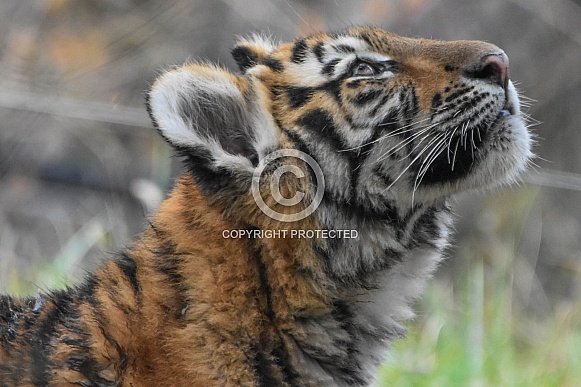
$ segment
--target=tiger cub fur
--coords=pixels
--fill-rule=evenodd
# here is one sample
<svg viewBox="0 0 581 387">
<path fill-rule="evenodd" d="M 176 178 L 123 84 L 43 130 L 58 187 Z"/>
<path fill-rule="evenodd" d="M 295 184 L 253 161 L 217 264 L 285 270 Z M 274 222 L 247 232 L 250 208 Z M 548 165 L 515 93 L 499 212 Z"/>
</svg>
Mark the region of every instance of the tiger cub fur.
<svg viewBox="0 0 581 387">
<path fill-rule="evenodd" d="M 508 57 L 493 44 L 476 41 L 445 42 L 400 37 L 377 28 L 360 27 L 333 34 L 318 34 L 280 45 L 259 37 L 240 41 L 231 51 L 241 70 L 239 75 L 207 64 L 190 63 L 159 76 L 148 94 L 148 110 L 160 133 L 185 160 L 186 171 L 134 246 L 102 264 L 75 287 L 25 299 L 0 297 L 0 386 L 370 386 L 390 342 L 405 335 L 404 321 L 414 316 L 410 306 L 440 261 L 450 233 L 449 195 L 476 188 L 509 183 L 523 171 L 531 155 L 529 135 L 520 110 L 517 93 L 508 76 Z M 304 216 L 297 216 L 317 199 L 317 207 Z"/>
</svg>

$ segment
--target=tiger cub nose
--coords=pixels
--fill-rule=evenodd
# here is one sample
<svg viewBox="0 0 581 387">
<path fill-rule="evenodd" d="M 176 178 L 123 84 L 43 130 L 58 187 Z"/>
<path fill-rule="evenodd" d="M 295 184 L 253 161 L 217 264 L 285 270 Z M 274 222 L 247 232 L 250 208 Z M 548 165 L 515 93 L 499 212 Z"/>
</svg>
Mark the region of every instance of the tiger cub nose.
<svg viewBox="0 0 581 387">
<path fill-rule="evenodd" d="M 477 62 L 469 66 L 464 71 L 464 75 L 470 78 L 485 80 L 498 85 L 506 89 L 508 85 L 509 77 L 509 61 L 507 55 L 503 52 L 490 54 L 484 56 Z"/>
</svg>

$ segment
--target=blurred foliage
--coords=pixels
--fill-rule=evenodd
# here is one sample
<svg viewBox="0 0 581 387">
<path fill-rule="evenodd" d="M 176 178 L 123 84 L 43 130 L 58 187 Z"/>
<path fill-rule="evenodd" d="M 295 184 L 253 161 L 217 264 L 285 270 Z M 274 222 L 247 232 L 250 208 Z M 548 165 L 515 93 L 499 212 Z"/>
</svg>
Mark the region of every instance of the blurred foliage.
<svg viewBox="0 0 581 387">
<path fill-rule="evenodd" d="M 192 58 L 208 60 L 235 70 L 229 51 L 236 37 L 259 31 L 282 41 L 321 30 L 337 30 L 353 24 L 375 24 L 403 35 L 442 39 L 476 39 L 490 41 L 505 49 L 511 60 L 511 75 L 527 97 L 527 113 L 544 124 L 533 128 L 538 140 L 536 176 L 527 177 L 522 187 L 462 196 L 456 200 L 457 226 L 454 247 L 418 306 L 419 318 L 410 327 L 410 338 L 397 343 L 383 374 L 385 382 L 400 385 L 575 385 L 581 378 L 580 350 L 581 288 L 581 127 L 581 9 L 577 0 L 363 0 L 359 1 L 337 0 L 3 0 L 0 9 L 0 290 L 24 295 L 74 282 L 106 255 L 130 243 L 180 170 L 179 162 L 152 129 L 143 106 L 144 92 L 159 71 Z"/>
<path fill-rule="evenodd" d="M 489 210 L 495 209 L 481 227 L 486 231 L 478 238 L 459 241 L 461 255 L 470 262 L 452 277 L 430 283 L 418 307 L 420 314 L 412 326 L 407 339 L 396 343 L 380 376 L 383 385 L 412 386 L 577 386 L 581 377 L 581 304 L 563 298 L 550 308 L 539 303 L 539 297 L 534 290 L 533 270 L 524 266 L 519 253 L 526 222 L 530 220 L 539 190 L 525 187 L 485 198 L 483 206 Z"/>
<path fill-rule="evenodd" d="M 529 316 L 515 312 L 511 307 L 511 285 L 502 274 L 484 270 L 482 263 L 476 262 L 457 285 L 444 282 L 431 283 L 419 307 L 423 314 L 412 327 L 407 339 L 396 343 L 380 375 L 381 385 L 408 386 L 467 386 L 471 385 L 494 386 L 578 386 L 581 379 L 581 308 L 570 303 L 561 304 L 550 318 L 543 321 L 531 320 Z M 494 286 L 484 284 L 490 281 Z"/>
</svg>

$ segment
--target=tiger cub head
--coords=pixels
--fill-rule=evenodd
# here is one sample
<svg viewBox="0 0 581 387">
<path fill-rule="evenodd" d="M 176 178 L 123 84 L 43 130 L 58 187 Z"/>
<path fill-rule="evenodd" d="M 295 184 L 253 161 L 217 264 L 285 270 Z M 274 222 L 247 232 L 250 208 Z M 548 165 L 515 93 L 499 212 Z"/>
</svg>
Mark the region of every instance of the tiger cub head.
<svg viewBox="0 0 581 387">
<path fill-rule="evenodd" d="M 252 225 L 265 221 L 264 212 L 257 209 L 257 197 L 276 213 L 286 215 L 299 213 L 317 200 L 349 206 L 360 212 L 379 214 L 396 211 L 402 213 L 417 205 L 433 203 L 459 191 L 511 182 L 524 170 L 531 155 L 530 138 L 520 110 L 518 95 L 509 77 L 509 59 L 501 49 L 491 44 L 477 41 L 438 41 L 400 37 L 377 28 L 351 28 L 340 33 L 313 35 L 291 43 L 277 44 L 260 37 L 239 41 L 231 52 L 240 69 L 240 75 L 208 64 L 191 63 L 163 74 L 154 84 L 148 96 L 150 114 L 163 137 L 186 158 L 187 165 L 199 187 L 211 201 L 220 202 L 228 213 Z M 270 184 L 272 176 L 279 178 L 279 188 Z M 324 200 L 316 196 L 324 185 Z M 315 212 L 317 218 L 332 216 Z M 322 180 L 313 170 L 319 168 Z"/>
</svg>

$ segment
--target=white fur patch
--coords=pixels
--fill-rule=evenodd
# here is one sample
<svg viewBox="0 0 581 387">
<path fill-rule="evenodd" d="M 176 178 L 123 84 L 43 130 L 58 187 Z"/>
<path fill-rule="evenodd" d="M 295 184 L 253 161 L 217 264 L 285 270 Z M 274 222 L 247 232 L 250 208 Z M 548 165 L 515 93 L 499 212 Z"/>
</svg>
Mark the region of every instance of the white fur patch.
<svg viewBox="0 0 581 387">
<path fill-rule="evenodd" d="M 367 43 L 360 39 L 354 36 L 342 35 L 331 41 L 329 45 L 334 48 L 335 47 L 343 45 L 343 46 L 347 46 L 352 48 L 356 51 L 364 51 L 369 50 Z"/>
<path fill-rule="evenodd" d="M 251 161 L 245 156 L 228 152 L 213 133 L 229 129 L 216 126 L 223 122 L 230 125 L 252 144 L 259 156 L 262 156 L 278 144 L 278 132 L 260 104 L 264 97 L 255 95 L 247 101 L 225 71 L 217 68 L 212 69 L 203 75 L 199 75 L 191 67 L 185 66 L 162 75 L 155 83 L 149 95 L 150 108 L 162 134 L 171 143 L 179 147 L 192 148 L 200 147 L 209 151 L 216 166 L 248 170 L 253 169 Z"/>
<path fill-rule="evenodd" d="M 247 37 L 240 37 L 237 42 L 244 43 L 249 43 L 258 47 L 269 53 L 273 52 L 279 44 L 271 38 L 263 34 L 255 33 Z"/>
</svg>

